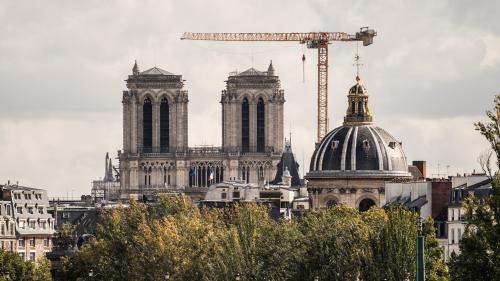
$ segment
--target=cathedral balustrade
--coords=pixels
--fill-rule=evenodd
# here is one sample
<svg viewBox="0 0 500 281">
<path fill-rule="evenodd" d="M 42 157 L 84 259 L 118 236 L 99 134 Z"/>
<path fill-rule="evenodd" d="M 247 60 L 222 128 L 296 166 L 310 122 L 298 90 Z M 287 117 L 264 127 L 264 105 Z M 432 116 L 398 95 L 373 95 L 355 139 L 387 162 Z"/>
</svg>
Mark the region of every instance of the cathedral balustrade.
<svg viewBox="0 0 500 281">
<path fill-rule="evenodd" d="M 161 147 L 138 147 L 138 153 L 142 154 L 142 156 L 150 157 L 159 156 L 176 156 L 183 155 L 192 157 L 205 156 L 217 156 L 222 157 L 227 155 L 232 156 L 236 156 L 243 155 L 247 156 L 267 154 L 271 155 L 275 153 L 274 147 L 270 146 L 260 147 L 256 146 L 244 147 L 229 147 L 202 146 L 198 147 L 189 147 L 191 148 L 178 147 L 180 148 L 172 147 L 165 148 Z"/>
</svg>

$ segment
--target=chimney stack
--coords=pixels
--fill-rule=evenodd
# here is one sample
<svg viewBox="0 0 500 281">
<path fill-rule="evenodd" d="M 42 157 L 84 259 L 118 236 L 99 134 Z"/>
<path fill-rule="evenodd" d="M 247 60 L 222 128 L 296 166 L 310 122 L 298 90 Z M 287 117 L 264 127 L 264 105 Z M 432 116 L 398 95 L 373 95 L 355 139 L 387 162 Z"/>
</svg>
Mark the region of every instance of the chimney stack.
<svg viewBox="0 0 500 281">
<path fill-rule="evenodd" d="M 417 167 L 417 168 L 422 174 L 424 179 L 425 177 L 426 179 L 426 161 L 422 160 L 418 161 L 414 161 L 413 160 L 412 165 Z"/>
</svg>

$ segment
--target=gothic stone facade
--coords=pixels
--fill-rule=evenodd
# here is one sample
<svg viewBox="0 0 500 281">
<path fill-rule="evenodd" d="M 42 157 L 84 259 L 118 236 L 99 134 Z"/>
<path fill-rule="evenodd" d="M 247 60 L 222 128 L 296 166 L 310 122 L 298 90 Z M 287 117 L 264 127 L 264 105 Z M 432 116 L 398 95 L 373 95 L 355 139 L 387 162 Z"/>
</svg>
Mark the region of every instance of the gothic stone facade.
<svg viewBox="0 0 500 281">
<path fill-rule="evenodd" d="M 136 63 L 131 74 L 126 81 L 128 90 L 123 92 L 123 151 L 119 152 L 120 166 L 120 180 L 122 197 L 132 197 L 137 195 L 207 187 L 211 184 L 229 180 L 243 180 L 249 183 L 261 184 L 274 178 L 283 147 L 283 114 L 284 92 L 271 64 L 265 73 L 252 68 L 242 73 L 232 73 L 226 82 L 226 89 L 222 91 L 220 103 L 222 104 L 222 147 L 204 146 L 188 147 L 188 93 L 184 88 L 182 76 L 173 74 L 156 67 L 140 73 Z"/>
</svg>

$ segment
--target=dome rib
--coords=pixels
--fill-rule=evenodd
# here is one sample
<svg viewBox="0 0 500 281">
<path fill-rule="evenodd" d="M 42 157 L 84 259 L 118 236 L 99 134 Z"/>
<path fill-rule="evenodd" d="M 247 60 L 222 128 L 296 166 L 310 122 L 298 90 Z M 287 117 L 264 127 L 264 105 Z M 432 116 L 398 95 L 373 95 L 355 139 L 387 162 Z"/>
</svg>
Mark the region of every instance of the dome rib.
<svg viewBox="0 0 500 281">
<path fill-rule="evenodd" d="M 356 170 L 356 152 L 357 142 L 358 128 L 356 125 L 354 128 L 352 148 L 351 151 L 351 170 Z"/>
<path fill-rule="evenodd" d="M 341 165 L 340 170 L 346 170 L 346 157 L 347 149 L 352 131 L 354 127 L 350 127 L 348 131 L 343 144 L 341 159 Z"/>
<path fill-rule="evenodd" d="M 388 146 L 387 145 L 383 138 L 380 134 L 377 129 L 379 128 L 373 128 L 373 130 L 378 137 L 382 143 L 385 153 L 386 157 L 384 158 L 387 159 L 387 168 L 388 170 L 392 170 L 392 162 L 389 154 L 390 154 L 388 150 L 387 149 Z"/>
<path fill-rule="evenodd" d="M 379 166 L 379 170 L 384 170 L 383 159 L 383 157 L 381 151 L 380 144 L 372 130 L 372 128 L 373 127 L 369 126 L 367 127 L 371 134 L 375 143 L 378 159 Z"/>
</svg>

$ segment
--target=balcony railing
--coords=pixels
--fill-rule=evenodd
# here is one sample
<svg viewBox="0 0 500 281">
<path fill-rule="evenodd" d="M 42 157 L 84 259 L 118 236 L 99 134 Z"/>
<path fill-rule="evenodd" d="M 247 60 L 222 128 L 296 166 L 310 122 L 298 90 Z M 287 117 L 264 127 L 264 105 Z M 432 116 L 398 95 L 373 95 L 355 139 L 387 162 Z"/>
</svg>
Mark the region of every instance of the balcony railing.
<svg viewBox="0 0 500 281">
<path fill-rule="evenodd" d="M 270 146 L 260 147 L 255 146 L 247 147 L 230 147 L 226 146 L 222 147 L 206 146 L 199 146 L 197 147 L 192 147 L 188 148 L 180 147 L 138 147 L 138 153 L 144 154 L 147 156 L 159 156 L 167 154 L 177 154 L 175 155 L 183 154 L 187 156 L 213 156 L 236 155 L 251 155 L 274 154 L 274 147 Z"/>
</svg>

